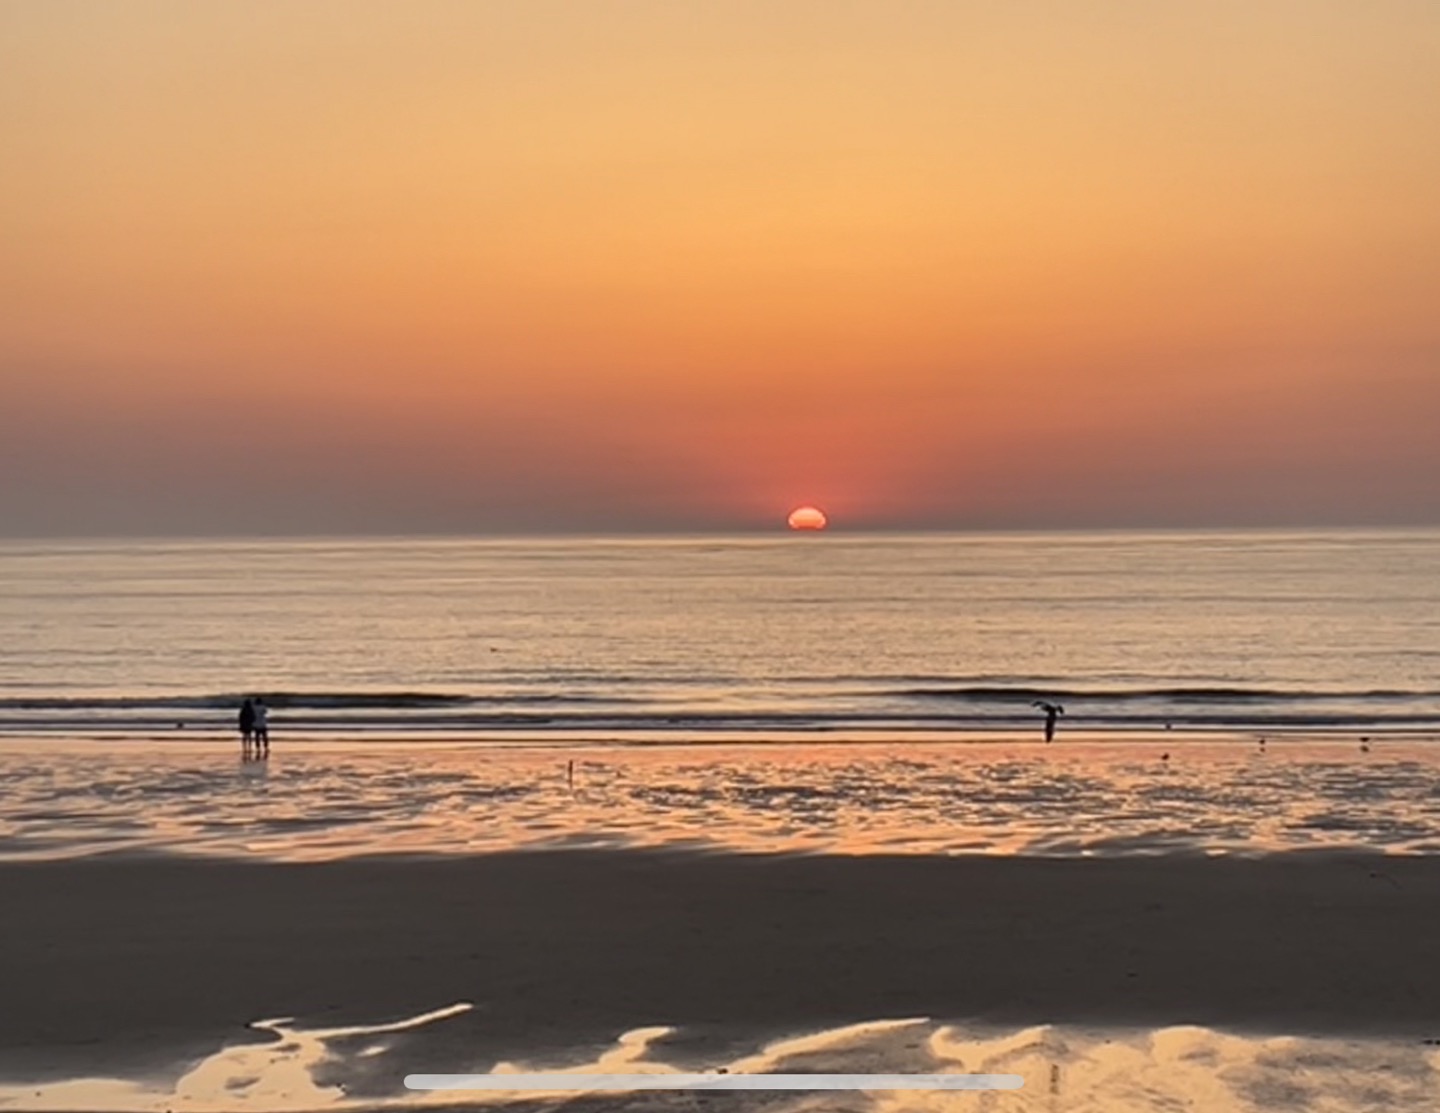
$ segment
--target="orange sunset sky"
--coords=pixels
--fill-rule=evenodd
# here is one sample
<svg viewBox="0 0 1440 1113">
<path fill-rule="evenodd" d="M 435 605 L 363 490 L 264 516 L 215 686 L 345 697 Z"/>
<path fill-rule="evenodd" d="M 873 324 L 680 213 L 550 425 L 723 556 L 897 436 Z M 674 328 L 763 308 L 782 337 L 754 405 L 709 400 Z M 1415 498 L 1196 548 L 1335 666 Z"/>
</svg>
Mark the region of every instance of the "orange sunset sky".
<svg viewBox="0 0 1440 1113">
<path fill-rule="evenodd" d="M 794 504 L 821 505 L 837 527 L 1007 527 L 1440 523 L 1440 5 L 1427 0 L 1134 2 L 459 2 L 87 3 L 5 0 L 0 12 L 0 527 L 4 535 L 780 528 Z"/>
</svg>

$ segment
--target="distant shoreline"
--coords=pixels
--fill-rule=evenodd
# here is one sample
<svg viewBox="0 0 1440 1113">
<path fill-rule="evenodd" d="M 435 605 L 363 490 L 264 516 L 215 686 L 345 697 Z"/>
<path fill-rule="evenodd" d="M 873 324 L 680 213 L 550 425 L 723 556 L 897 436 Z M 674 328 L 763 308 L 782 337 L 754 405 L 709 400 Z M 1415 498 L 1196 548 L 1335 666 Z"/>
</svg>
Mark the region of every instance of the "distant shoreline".
<svg viewBox="0 0 1440 1113">
<path fill-rule="evenodd" d="M 1271 744 L 1352 746 L 1361 739 L 1411 744 L 1440 743 L 1440 723 L 1433 727 L 1315 726 L 1158 729 L 1151 727 L 1061 727 L 1053 743 L 1046 744 L 1036 727 L 931 729 L 843 728 L 722 730 L 662 729 L 627 731 L 552 729 L 475 730 L 471 729 L 303 728 L 281 718 L 273 719 L 272 733 L 293 749 L 328 749 L 339 747 L 427 746 L 488 748 L 695 748 L 909 744 L 929 746 L 1039 746 L 1054 750 L 1063 746 L 1122 744 L 1151 745 L 1255 745 L 1261 737 Z M 238 734 L 231 724 L 187 724 L 183 726 L 41 729 L 0 725 L 0 748 L 154 744 L 168 747 L 238 745 Z"/>
</svg>

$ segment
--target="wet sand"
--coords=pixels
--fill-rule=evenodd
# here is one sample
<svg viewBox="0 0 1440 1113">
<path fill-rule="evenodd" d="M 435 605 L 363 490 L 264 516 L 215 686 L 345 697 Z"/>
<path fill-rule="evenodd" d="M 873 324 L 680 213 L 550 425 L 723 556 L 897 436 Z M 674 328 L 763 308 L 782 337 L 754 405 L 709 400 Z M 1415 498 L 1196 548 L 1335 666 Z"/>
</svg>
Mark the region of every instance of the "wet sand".
<svg viewBox="0 0 1440 1113">
<path fill-rule="evenodd" d="M 664 746 L 314 743 L 283 739 L 266 762 L 239 762 L 232 744 L 121 745 L 54 740 L 0 741 L 0 860 L 75 858 L 120 850 L 296 862 L 390 853 L 458 855 L 546 849 L 700 849 L 753 853 L 1075 856 L 1381 850 L 1394 854 L 1440 854 L 1440 743 L 1389 738 L 1362 754 L 1356 740 L 1272 739 L 1267 753 L 1253 738 L 1178 736 L 1166 740 L 1066 738 L 1053 746 L 1014 737 L 947 743 L 811 740 Z"/>
<path fill-rule="evenodd" d="M 414 1070 L 487 1069 L 490 1062 L 603 1042 L 637 1025 L 675 1024 L 697 1034 L 780 1033 L 887 1017 L 1157 1026 L 1180 1023 L 1286 1031 L 1440 1036 L 1440 964 L 1434 961 L 1440 913 L 1440 858 L 1289 854 L 1249 860 L 1200 858 L 1056 859 L 713 855 L 580 851 L 431 859 L 393 857 L 301 864 L 134 857 L 0 865 L 0 987 L 0 1076 L 38 1078 L 153 1068 L 260 1036 L 243 1026 L 254 1019 L 287 1015 L 315 1025 L 396 1018 L 467 1000 L 477 1005 L 416 1047 Z"/>
</svg>

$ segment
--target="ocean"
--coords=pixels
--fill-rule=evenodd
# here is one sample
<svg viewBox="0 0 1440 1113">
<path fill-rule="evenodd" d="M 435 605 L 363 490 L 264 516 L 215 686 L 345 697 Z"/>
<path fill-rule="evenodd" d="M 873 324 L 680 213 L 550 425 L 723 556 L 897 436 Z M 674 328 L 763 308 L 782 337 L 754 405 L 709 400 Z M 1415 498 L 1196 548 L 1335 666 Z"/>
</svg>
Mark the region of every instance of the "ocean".
<svg viewBox="0 0 1440 1113">
<path fill-rule="evenodd" d="M 1038 699 L 1062 703 L 1061 732 L 1387 732 L 1425 736 L 1440 729 L 1440 531 L 1399 531 L 717 536 L 620 538 L 8 542 L 0 550 L 0 733 L 30 737 L 206 737 L 230 732 L 243 695 L 264 695 L 278 735 L 351 740 L 425 738 L 670 741 L 761 740 L 813 735 L 900 738 L 1039 731 Z"/>
</svg>

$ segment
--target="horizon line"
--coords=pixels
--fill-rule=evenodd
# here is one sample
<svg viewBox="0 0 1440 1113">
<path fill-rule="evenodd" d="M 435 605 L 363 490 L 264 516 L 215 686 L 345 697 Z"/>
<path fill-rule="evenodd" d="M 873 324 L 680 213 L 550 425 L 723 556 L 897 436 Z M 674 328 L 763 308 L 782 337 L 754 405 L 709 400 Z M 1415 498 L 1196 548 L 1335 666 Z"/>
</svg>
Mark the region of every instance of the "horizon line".
<svg viewBox="0 0 1440 1113">
<path fill-rule="evenodd" d="M 749 540 L 787 537 L 821 543 L 825 537 L 934 537 L 1222 535 L 1424 534 L 1440 531 L 1440 522 L 1379 524 L 1361 523 L 1190 525 L 951 526 L 837 526 L 833 523 L 823 530 L 795 530 L 783 526 L 642 528 L 614 529 L 359 531 L 192 532 L 0 534 L 0 545 L 119 543 L 248 543 L 404 541 L 458 542 L 477 541 L 561 541 L 572 540 L 627 541 L 742 538 Z"/>
</svg>

